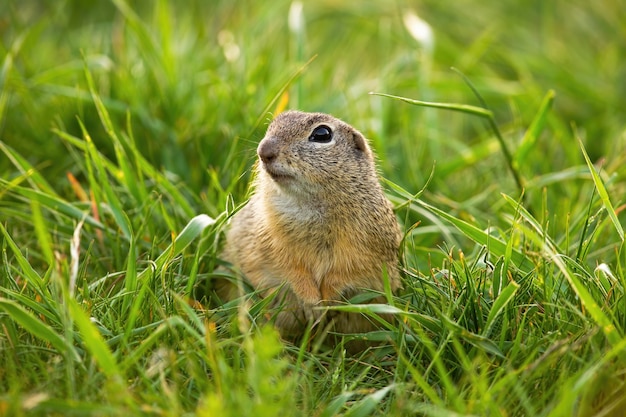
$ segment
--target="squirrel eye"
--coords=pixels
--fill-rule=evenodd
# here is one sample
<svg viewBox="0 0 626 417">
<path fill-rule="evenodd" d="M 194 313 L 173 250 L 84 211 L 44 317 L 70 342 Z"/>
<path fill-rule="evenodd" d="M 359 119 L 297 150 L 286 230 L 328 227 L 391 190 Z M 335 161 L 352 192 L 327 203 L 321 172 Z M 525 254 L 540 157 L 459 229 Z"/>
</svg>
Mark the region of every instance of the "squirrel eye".
<svg viewBox="0 0 626 417">
<path fill-rule="evenodd" d="M 329 143 L 332 139 L 332 132 L 331 128 L 325 125 L 320 125 L 314 129 L 312 133 L 309 138 L 309 142 L 325 143 Z"/>
</svg>

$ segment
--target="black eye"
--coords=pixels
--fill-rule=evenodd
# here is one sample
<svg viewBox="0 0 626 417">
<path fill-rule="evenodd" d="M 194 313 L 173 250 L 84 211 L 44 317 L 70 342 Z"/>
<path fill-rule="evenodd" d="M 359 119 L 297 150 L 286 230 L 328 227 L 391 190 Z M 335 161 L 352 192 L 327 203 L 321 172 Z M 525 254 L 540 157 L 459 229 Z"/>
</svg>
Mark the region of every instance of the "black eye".
<svg viewBox="0 0 626 417">
<path fill-rule="evenodd" d="M 329 143 L 332 138 L 332 132 L 331 128 L 325 125 L 320 125 L 314 129 L 312 133 L 309 138 L 309 142 L 325 143 Z"/>
</svg>

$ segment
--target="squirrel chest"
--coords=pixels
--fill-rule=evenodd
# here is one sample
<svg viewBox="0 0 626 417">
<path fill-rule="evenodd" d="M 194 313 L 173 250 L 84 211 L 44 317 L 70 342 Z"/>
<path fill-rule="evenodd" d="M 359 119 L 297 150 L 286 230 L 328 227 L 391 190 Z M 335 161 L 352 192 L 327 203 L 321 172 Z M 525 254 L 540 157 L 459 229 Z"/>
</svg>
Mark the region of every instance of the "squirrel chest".
<svg viewBox="0 0 626 417">
<path fill-rule="evenodd" d="M 375 236 L 370 236 L 370 228 L 356 217 L 358 213 L 350 213 L 350 206 L 326 207 L 321 204 L 299 205 L 292 201 L 286 207 L 283 200 L 278 204 L 269 205 L 266 200 L 262 219 L 257 220 L 261 223 L 258 236 L 261 251 L 266 255 L 266 262 L 263 268 L 265 277 L 261 278 L 270 287 L 286 281 L 293 286 L 311 287 L 310 291 L 316 299 L 309 302 L 339 299 L 346 289 L 379 287 L 370 281 L 379 273 L 373 271 L 381 261 L 376 253 L 379 248 L 372 248 L 377 244 Z M 314 288 L 319 289 L 319 295 L 315 293 Z M 396 239 L 392 234 L 389 239 Z M 337 210 L 344 211 L 338 215 Z"/>
</svg>

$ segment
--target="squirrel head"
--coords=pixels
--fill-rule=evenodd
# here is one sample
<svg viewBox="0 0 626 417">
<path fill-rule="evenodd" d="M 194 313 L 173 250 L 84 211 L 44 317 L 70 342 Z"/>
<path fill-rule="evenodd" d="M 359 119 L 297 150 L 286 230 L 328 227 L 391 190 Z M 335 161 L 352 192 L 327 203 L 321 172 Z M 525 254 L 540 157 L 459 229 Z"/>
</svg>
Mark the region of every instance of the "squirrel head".
<svg viewBox="0 0 626 417">
<path fill-rule="evenodd" d="M 259 144 L 257 151 L 260 160 L 259 175 L 264 176 L 282 190 L 296 194 L 315 194 L 320 191 L 327 192 L 335 190 L 339 192 L 349 189 L 350 183 L 359 183 L 368 178 L 375 177 L 373 154 L 364 136 L 350 125 L 332 116 L 321 113 L 308 113 L 297 111 L 287 111 L 278 115 L 269 126 L 265 136 Z"/>
</svg>

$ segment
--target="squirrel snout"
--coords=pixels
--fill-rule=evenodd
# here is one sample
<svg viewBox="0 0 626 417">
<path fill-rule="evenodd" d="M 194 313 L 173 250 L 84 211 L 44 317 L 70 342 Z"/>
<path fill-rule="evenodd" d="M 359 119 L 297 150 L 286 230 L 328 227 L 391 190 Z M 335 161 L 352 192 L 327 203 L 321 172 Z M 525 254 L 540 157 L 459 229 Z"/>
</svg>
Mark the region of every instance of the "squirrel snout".
<svg viewBox="0 0 626 417">
<path fill-rule="evenodd" d="M 270 137 L 268 138 L 264 138 L 260 143 L 257 150 L 258 155 L 263 162 L 266 163 L 272 162 L 278 155 L 278 147 L 279 149 L 278 139 L 274 137 Z"/>
</svg>

